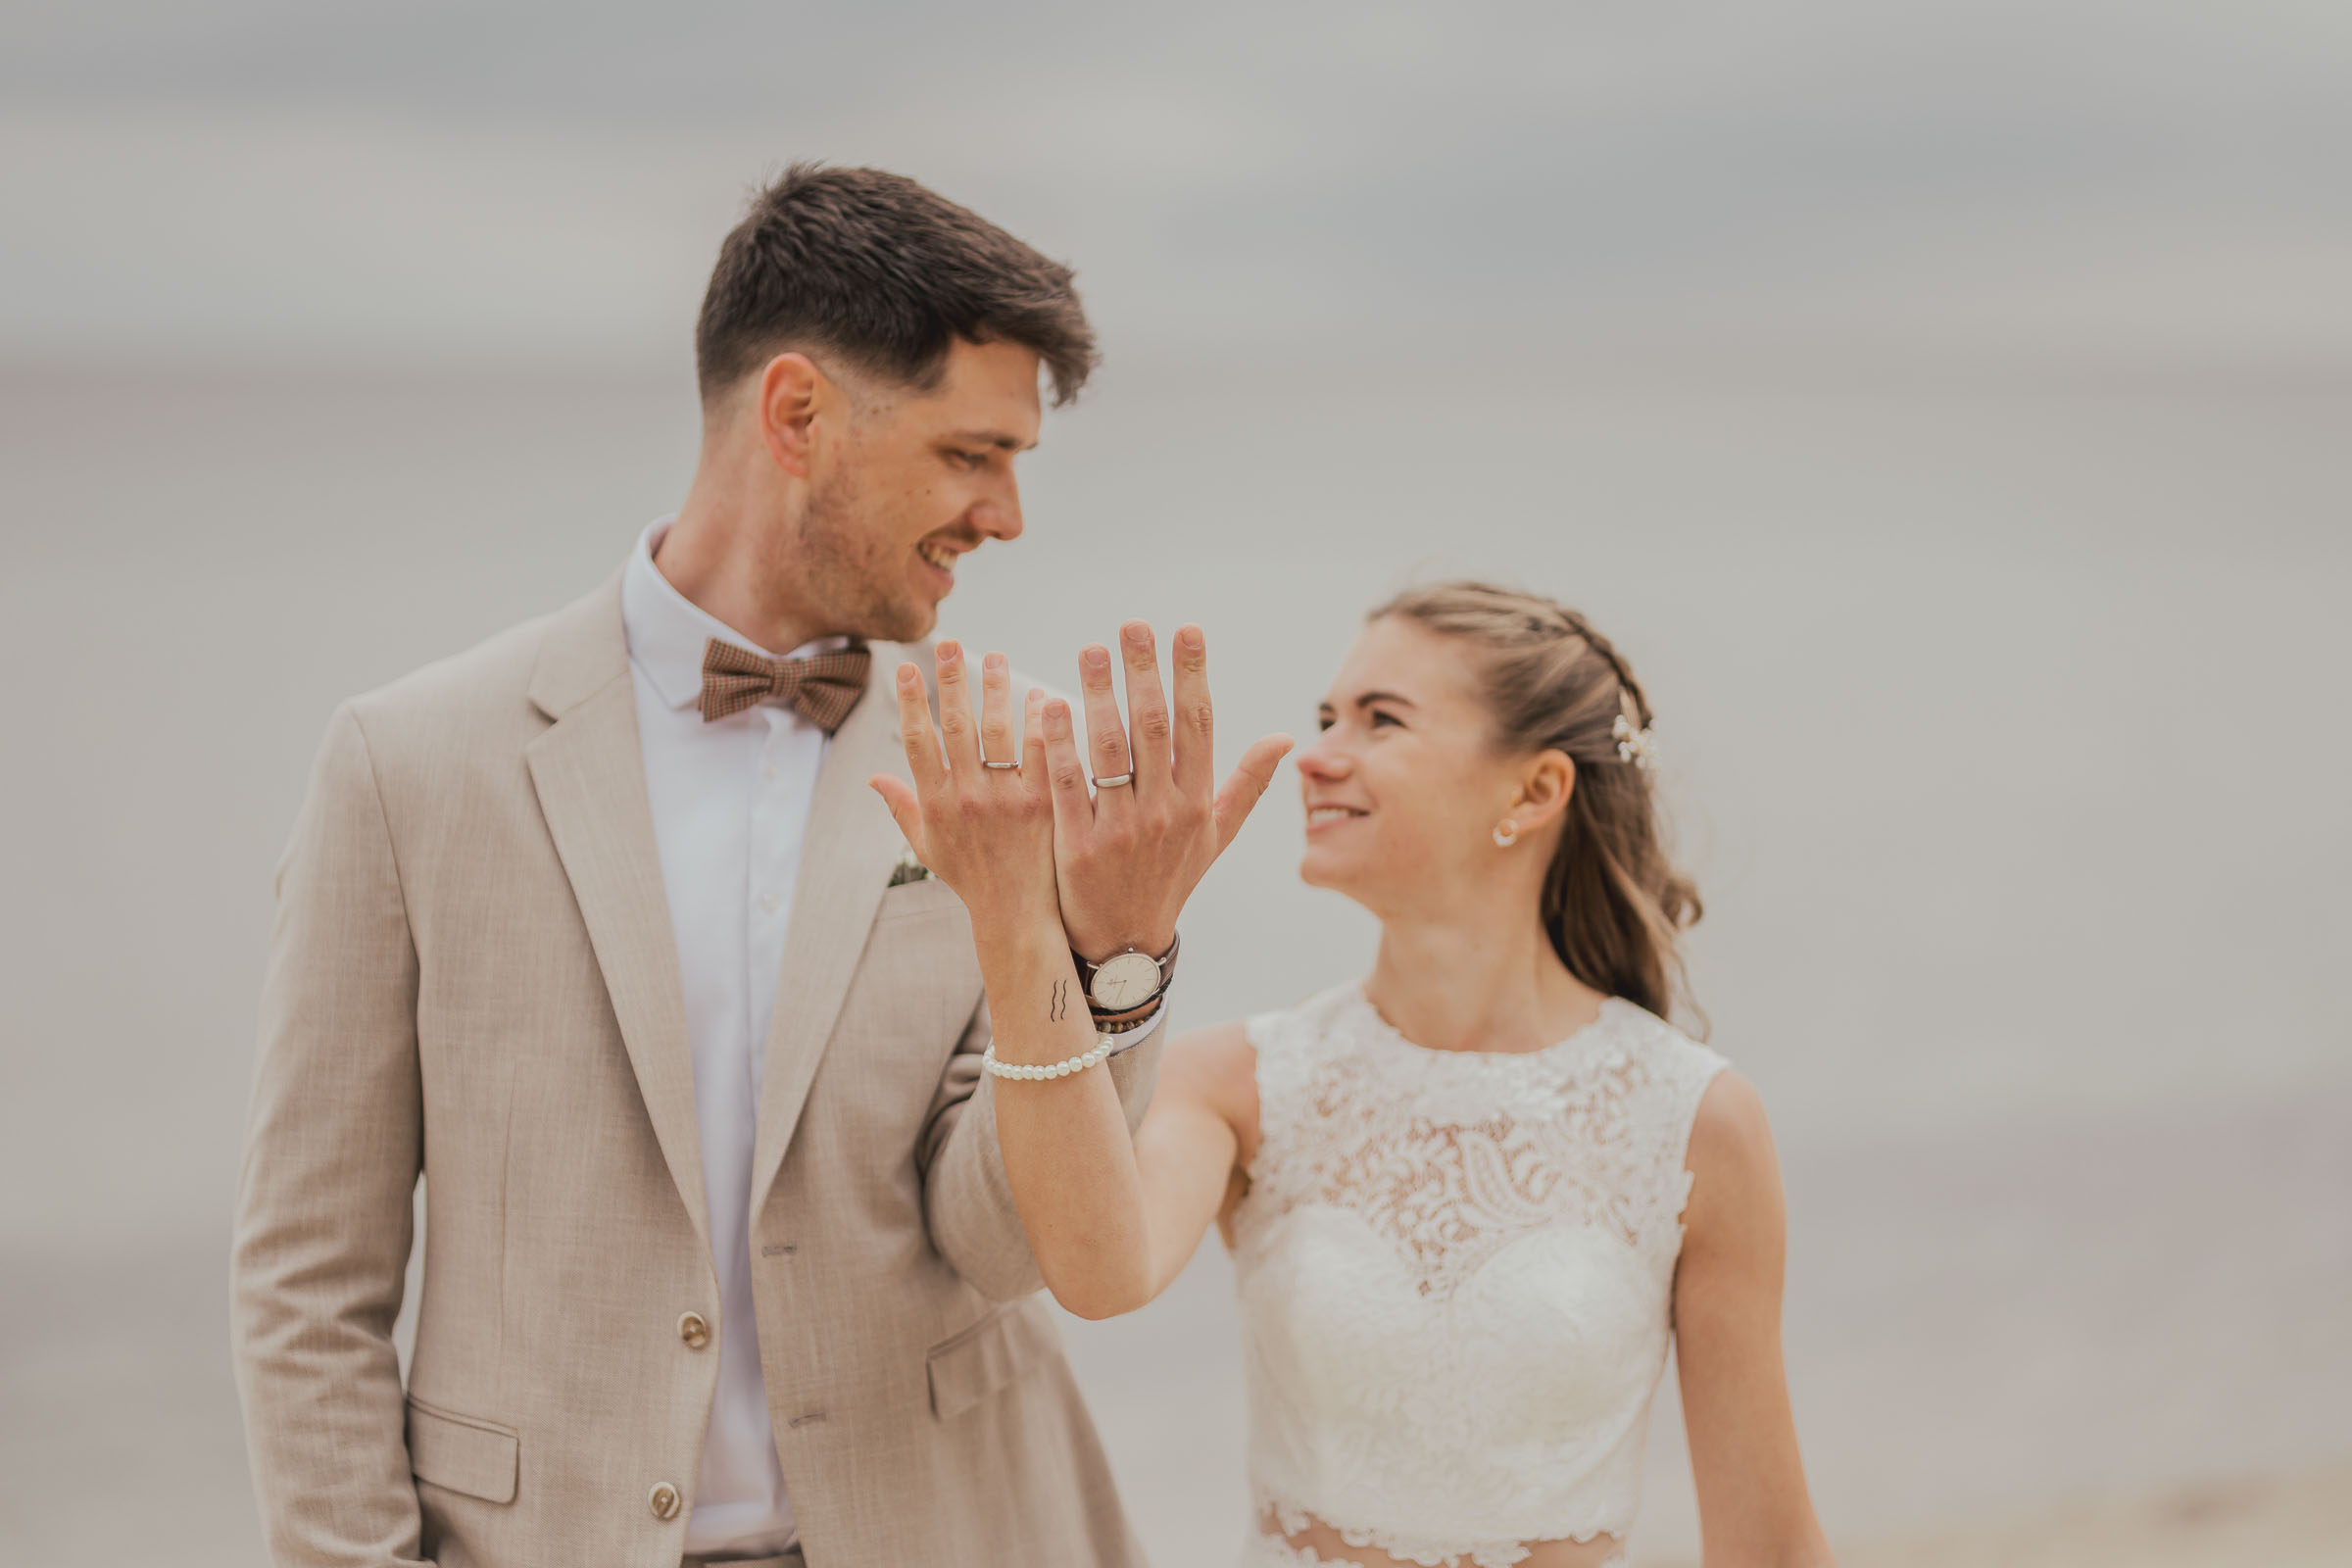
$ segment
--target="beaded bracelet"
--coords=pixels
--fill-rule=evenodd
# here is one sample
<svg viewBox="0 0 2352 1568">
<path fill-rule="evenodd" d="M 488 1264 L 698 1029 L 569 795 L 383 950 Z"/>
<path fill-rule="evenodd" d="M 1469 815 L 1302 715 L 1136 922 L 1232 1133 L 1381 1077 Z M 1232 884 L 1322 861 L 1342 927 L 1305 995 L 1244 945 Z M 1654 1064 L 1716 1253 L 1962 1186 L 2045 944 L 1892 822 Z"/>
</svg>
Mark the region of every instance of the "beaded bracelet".
<svg viewBox="0 0 2352 1568">
<path fill-rule="evenodd" d="M 1100 1064 L 1110 1054 L 1117 1037 L 1105 1034 L 1088 1053 L 1052 1064 L 1030 1065 L 1004 1062 L 995 1055 L 993 1041 L 983 1054 L 982 1064 L 986 1071 L 998 1077 L 1028 1080 L 1051 1079 L 1074 1074 Z"/>
</svg>

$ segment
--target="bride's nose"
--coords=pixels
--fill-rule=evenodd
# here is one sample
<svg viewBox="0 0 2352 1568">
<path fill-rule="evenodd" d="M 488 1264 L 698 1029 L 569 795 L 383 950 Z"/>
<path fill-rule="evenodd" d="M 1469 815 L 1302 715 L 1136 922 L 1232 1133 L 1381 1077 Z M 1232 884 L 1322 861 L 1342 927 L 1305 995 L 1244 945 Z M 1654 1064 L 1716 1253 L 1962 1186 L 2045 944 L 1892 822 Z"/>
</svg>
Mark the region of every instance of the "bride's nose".
<svg viewBox="0 0 2352 1568">
<path fill-rule="evenodd" d="M 1352 761 L 1330 746 L 1326 731 L 1324 736 L 1309 744 L 1297 755 L 1296 765 L 1304 778 L 1322 782 L 1335 782 L 1346 778 L 1352 769 Z"/>
</svg>

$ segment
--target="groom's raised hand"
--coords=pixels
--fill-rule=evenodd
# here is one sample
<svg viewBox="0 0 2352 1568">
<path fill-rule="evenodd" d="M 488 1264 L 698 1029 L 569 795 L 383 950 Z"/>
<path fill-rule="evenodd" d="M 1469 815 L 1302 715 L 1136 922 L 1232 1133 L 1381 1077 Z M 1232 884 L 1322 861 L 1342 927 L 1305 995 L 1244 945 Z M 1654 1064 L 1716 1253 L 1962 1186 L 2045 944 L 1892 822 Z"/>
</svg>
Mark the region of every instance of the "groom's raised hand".
<svg viewBox="0 0 2352 1568">
<path fill-rule="evenodd" d="M 1129 722 L 1122 726 L 1113 691 L 1110 650 L 1092 645 L 1080 655 L 1080 683 L 1089 735 L 1082 760 L 1069 706 L 1057 699 L 1045 702 L 1041 716 L 1053 804 L 1055 872 L 1064 925 L 1073 950 L 1093 962 L 1131 948 L 1156 957 L 1173 943 L 1178 916 L 1198 882 L 1238 832 L 1294 743 L 1288 735 L 1268 735 L 1250 746 L 1220 788 L 1213 779 L 1213 722 L 1204 635 L 1197 624 L 1180 627 L 1173 640 L 1173 695 L 1162 687 L 1152 630 L 1135 619 L 1120 628 Z"/>
</svg>

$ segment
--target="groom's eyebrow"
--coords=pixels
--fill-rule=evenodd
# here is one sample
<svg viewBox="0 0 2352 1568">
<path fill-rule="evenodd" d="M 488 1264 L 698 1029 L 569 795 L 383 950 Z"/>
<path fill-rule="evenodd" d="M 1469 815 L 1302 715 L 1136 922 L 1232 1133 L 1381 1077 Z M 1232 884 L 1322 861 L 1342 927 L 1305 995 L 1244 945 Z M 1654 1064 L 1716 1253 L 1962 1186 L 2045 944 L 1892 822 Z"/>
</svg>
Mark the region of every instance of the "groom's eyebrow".
<svg viewBox="0 0 2352 1568">
<path fill-rule="evenodd" d="M 1408 708 L 1416 706 L 1409 699 L 1397 694 L 1386 691 L 1374 691 L 1359 695 L 1354 702 L 1358 708 L 1363 708 L 1379 702 L 1395 703 Z"/>
<path fill-rule="evenodd" d="M 947 439 L 952 442 L 964 444 L 993 446 L 1005 451 L 1015 453 L 1034 449 L 1039 443 L 1035 440 L 1025 440 L 1013 435 L 994 430 L 970 430 L 951 433 Z"/>
</svg>

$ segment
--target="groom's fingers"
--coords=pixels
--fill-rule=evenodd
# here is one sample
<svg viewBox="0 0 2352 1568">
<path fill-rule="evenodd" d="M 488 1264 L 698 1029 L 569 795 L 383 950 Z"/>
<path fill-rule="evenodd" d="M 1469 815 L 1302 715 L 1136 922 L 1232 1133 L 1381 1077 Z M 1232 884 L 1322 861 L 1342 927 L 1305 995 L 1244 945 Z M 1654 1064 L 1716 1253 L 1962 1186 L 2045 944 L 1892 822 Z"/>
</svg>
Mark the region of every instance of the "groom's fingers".
<svg viewBox="0 0 2352 1568">
<path fill-rule="evenodd" d="M 978 772 L 978 751 L 974 732 L 973 710 L 960 644 L 945 639 L 935 646 L 939 700 L 939 722 L 949 774 L 968 778 Z"/>
<path fill-rule="evenodd" d="M 1034 788 L 1045 779 L 1047 767 L 1043 713 L 1047 698 L 1042 688 L 1030 687 L 1025 694 L 1022 720 L 1022 735 L 1019 759 L 1021 765 L 1019 777 Z"/>
<path fill-rule="evenodd" d="M 908 662 L 900 664 L 896 680 L 896 693 L 900 710 L 900 733 L 915 787 L 926 795 L 936 791 L 945 780 L 945 770 L 920 672 L 915 664 Z"/>
<path fill-rule="evenodd" d="M 1057 845 L 1065 849 L 1083 842 L 1094 818 L 1087 774 L 1078 750 L 1071 711 L 1065 701 L 1054 697 L 1038 704 L 1046 774 L 1052 794 Z"/>
<path fill-rule="evenodd" d="M 980 729 L 980 756 L 986 761 L 1012 762 L 1018 760 L 1010 698 L 1008 665 L 1003 653 L 991 652 L 984 657 L 982 667 L 982 696 Z"/>
<path fill-rule="evenodd" d="M 1173 735 L 1173 783 L 1180 794 L 1196 800 L 1208 795 L 1213 781 L 1213 717 L 1207 677 L 1204 634 L 1198 625 L 1188 623 L 1177 630 L 1172 645 L 1174 669 L 1172 713 Z"/>
<path fill-rule="evenodd" d="M 1088 731 L 1088 754 L 1093 777 L 1114 777 L 1131 773 L 1129 744 L 1112 690 L 1110 652 L 1100 644 L 1087 647 L 1080 655 L 1080 678 Z M 1112 795 L 1120 786 L 1113 786 L 1103 793 Z"/>
<path fill-rule="evenodd" d="M 1223 853 L 1271 783 L 1281 760 L 1295 745 L 1291 736 L 1278 734 L 1263 738 L 1251 746 L 1217 792 L 1212 808 L 1219 855 Z"/>
<path fill-rule="evenodd" d="M 1120 639 L 1125 665 L 1131 755 L 1138 800 L 1150 800 L 1164 789 L 1170 777 L 1170 721 L 1168 706 L 1158 670 L 1154 638 L 1148 622 L 1133 619 L 1122 626 Z"/>
</svg>

